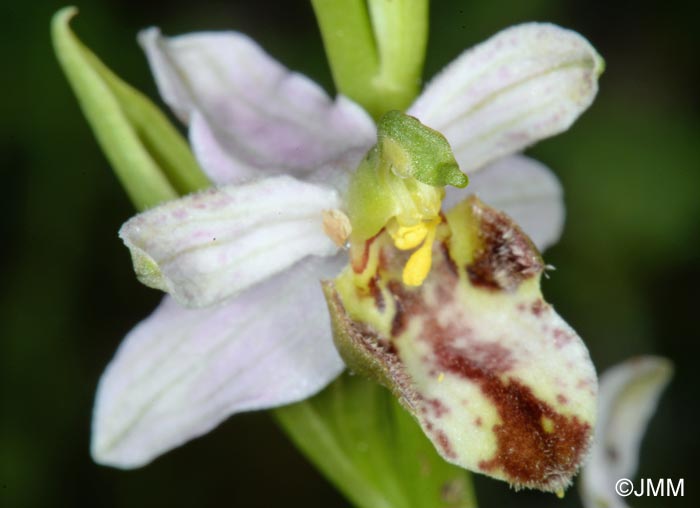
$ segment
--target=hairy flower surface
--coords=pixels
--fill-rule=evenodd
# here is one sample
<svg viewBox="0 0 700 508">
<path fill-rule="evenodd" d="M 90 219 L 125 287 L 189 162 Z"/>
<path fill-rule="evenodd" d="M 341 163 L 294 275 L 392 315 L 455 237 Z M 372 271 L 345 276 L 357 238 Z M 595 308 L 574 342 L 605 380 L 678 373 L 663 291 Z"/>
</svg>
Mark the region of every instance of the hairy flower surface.
<svg viewBox="0 0 700 508">
<path fill-rule="evenodd" d="M 314 395 L 345 367 L 334 346 L 330 322 L 319 280 L 335 278 L 347 263 L 346 239 L 352 244 L 353 270 L 367 247 L 367 259 L 384 260 L 336 278 L 336 286 L 347 277 L 351 289 L 330 297 L 337 337 L 339 319 L 354 329 L 361 323 L 372 328 L 361 337 L 394 350 L 395 377 L 385 363 L 378 366 L 379 377 L 400 397 L 447 460 L 522 485 L 557 491 L 568 483 L 587 447 L 594 418 L 596 379 L 585 346 L 539 295 L 539 277 L 544 266 L 537 252 L 558 240 L 564 216 L 559 183 L 544 165 L 516 153 L 537 141 L 566 130 L 594 98 L 603 62 L 587 41 L 575 33 L 549 24 L 526 24 L 507 29 L 460 56 L 428 85 L 407 113 L 446 138 L 447 150 L 471 181 L 467 190 L 447 186 L 460 180 L 429 180 L 418 145 L 396 146 L 358 105 L 340 95 L 334 102 L 312 81 L 283 67 L 248 38 L 238 33 L 200 33 L 168 39 L 152 28 L 140 35 L 163 98 L 187 127 L 196 158 L 217 187 L 167 203 L 132 218 L 120 231 L 141 282 L 169 293 L 155 312 L 130 332 L 100 381 L 94 415 L 92 451 L 97 462 L 128 468 L 143 465 L 164 452 L 212 429 L 233 413 L 282 405 Z M 360 168 L 375 144 L 404 181 L 385 193 L 357 192 Z M 378 274 L 388 311 L 369 317 L 360 310 L 369 294 L 377 309 L 376 293 L 348 296 Z M 470 328 L 423 335 L 415 330 L 429 322 L 446 329 L 453 324 Z M 514 454 L 508 448 L 523 442 L 512 430 L 520 424 L 536 433 Z M 576 453 L 567 453 L 563 432 L 575 437 Z M 424 361 L 426 352 L 453 351 Z"/>
</svg>

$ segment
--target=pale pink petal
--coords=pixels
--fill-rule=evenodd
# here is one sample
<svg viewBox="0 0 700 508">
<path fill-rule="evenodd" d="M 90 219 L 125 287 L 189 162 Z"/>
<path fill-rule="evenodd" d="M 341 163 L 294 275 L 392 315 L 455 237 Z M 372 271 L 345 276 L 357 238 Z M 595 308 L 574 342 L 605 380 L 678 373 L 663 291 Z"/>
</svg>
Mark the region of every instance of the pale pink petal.
<svg viewBox="0 0 700 508">
<path fill-rule="evenodd" d="M 182 308 L 171 297 L 166 297 L 156 311 L 129 333 L 100 381 L 94 412 L 92 440 L 92 455 L 97 462 L 123 468 L 137 467 L 146 464 L 161 454 L 211 430 L 233 413 L 273 407 L 307 398 L 317 392 L 342 371 L 343 365 L 332 343 L 328 314 L 318 279 L 334 276 L 345 262 L 343 255 L 335 258 L 310 259 L 248 290 L 235 299 L 219 307 L 195 310 Z"/>
<path fill-rule="evenodd" d="M 218 184 L 242 180 L 259 170 L 275 173 L 292 173 L 301 175 L 355 147 L 369 148 L 375 141 L 375 127 L 370 117 L 356 104 L 341 95 L 333 102 L 320 87 L 304 76 L 290 71 L 269 56 L 250 38 L 235 32 L 203 32 L 171 38 L 162 37 L 155 27 L 141 33 L 139 39 L 145 50 L 163 98 L 183 121 L 190 125 L 190 136 L 195 153 L 207 174 Z"/>
<path fill-rule="evenodd" d="M 335 254 L 338 248 L 323 230 L 322 211 L 341 207 L 338 192 L 328 187 L 302 182 L 286 176 L 279 176 L 240 186 L 230 185 L 187 196 L 164 204 L 131 218 L 120 230 L 120 236 L 131 251 L 135 269 L 140 280 L 147 285 L 169 292 L 180 304 L 189 307 L 202 307 L 218 303 L 283 270 L 309 255 L 326 256 Z"/>
<path fill-rule="evenodd" d="M 587 463 L 583 470 L 581 480 L 581 491 L 584 504 L 587 508 L 626 508 L 627 504 L 615 489 L 616 483 L 621 479 L 633 480 L 637 469 L 639 452 L 642 439 L 648 423 L 654 413 L 662 392 L 671 379 L 673 367 L 670 361 L 662 357 L 645 356 L 630 359 L 606 371 L 600 378 L 599 414 L 593 447 Z M 622 489 L 632 486 L 626 483 Z M 638 490 L 638 482 L 633 487 Z"/>
<path fill-rule="evenodd" d="M 446 195 L 443 206 L 446 211 L 471 194 L 475 194 L 484 202 L 507 213 L 528 234 L 541 252 L 557 242 L 563 229 L 565 216 L 562 187 L 554 174 L 542 163 L 521 155 L 515 155 L 498 160 L 471 176 L 468 187 L 461 189 L 446 186 Z"/>
<path fill-rule="evenodd" d="M 565 131 L 572 123 L 592 102 L 597 92 L 597 79 L 603 69 L 603 61 L 592 46 L 579 34 L 550 24 L 528 23 L 503 30 L 485 42 L 463 53 L 430 83 L 408 112 L 447 137 L 463 171 L 470 173 L 499 158 L 517 152 L 539 140 Z"/>
</svg>

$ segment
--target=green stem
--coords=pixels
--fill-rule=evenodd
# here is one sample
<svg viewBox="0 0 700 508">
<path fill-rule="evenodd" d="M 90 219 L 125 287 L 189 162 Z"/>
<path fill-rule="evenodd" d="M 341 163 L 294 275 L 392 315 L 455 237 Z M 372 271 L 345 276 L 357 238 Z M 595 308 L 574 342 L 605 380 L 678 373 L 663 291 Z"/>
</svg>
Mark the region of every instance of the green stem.
<svg viewBox="0 0 700 508">
<path fill-rule="evenodd" d="M 394 109 L 406 110 L 419 91 L 428 33 L 428 0 L 312 0 L 334 80 L 339 91 L 360 104 L 377 119 L 386 112 Z"/>
<path fill-rule="evenodd" d="M 358 508 L 394 508 L 381 492 L 376 490 L 369 485 L 362 471 L 352 457 L 348 456 L 338 442 L 338 435 L 329 426 L 328 418 L 319 411 L 311 401 L 303 401 L 296 404 L 275 410 L 274 414 L 280 424 L 297 447 L 304 452 L 327 478 Z M 322 449 L 322 454 L 316 451 Z"/>
<path fill-rule="evenodd" d="M 343 374 L 324 390 L 310 399 L 274 410 L 273 414 L 296 446 L 348 499 L 357 508 L 477 508 L 469 472 L 444 462 L 415 420 L 409 415 L 389 391 L 373 382 L 356 375 Z"/>
</svg>

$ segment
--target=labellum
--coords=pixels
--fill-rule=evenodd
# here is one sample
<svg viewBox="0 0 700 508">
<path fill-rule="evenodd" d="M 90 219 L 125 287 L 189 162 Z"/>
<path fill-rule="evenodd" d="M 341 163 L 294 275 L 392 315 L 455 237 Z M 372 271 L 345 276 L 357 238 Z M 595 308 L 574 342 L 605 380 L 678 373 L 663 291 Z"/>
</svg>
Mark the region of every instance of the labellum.
<svg viewBox="0 0 700 508">
<path fill-rule="evenodd" d="M 587 350 L 580 338 L 542 298 L 539 281 L 545 266 L 533 243 L 508 216 L 471 197 L 440 217 L 431 247 L 432 262 L 427 277 L 418 285 L 407 284 L 405 271 L 412 252 L 399 249 L 387 226 L 360 245 L 353 245 L 351 265 L 333 281 L 324 281 L 324 291 L 331 312 L 335 342 L 348 367 L 383 384 L 395 394 L 447 461 L 508 482 L 516 488 L 524 487 L 562 493 L 586 456 L 592 437 L 595 415 L 597 384 L 596 375 Z"/>
</svg>

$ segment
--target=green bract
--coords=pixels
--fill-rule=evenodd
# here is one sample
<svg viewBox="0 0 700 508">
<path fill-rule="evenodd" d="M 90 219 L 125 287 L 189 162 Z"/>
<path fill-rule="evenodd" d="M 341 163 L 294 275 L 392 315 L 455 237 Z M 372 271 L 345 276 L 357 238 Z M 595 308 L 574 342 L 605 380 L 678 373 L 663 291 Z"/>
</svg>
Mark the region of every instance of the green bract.
<svg viewBox="0 0 700 508">
<path fill-rule="evenodd" d="M 56 13 L 52 22 L 52 34 L 54 47 L 60 63 L 99 142 L 117 175 L 136 208 L 141 210 L 175 198 L 179 195 L 209 187 L 210 183 L 193 157 L 186 142 L 158 108 L 146 97 L 113 74 L 99 59 L 76 38 L 69 26 L 70 19 L 78 12 L 74 7 L 67 7 Z"/>
</svg>

